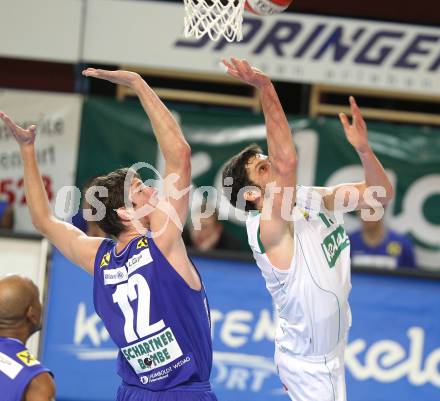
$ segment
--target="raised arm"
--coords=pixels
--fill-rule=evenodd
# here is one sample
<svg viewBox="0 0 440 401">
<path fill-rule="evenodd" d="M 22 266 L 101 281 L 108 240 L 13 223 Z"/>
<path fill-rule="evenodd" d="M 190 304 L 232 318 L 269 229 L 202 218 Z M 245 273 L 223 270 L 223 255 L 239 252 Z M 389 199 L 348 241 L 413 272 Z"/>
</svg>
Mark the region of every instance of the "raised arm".
<svg viewBox="0 0 440 401">
<path fill-rule="evenodd" d="M 181 244 L 181 231 L 186 220 L 189 208 L 189 188 L 191 176 L 190 149 L 176 120 L 159 98 L 139 74 L 127 71 L 111 71 L 89 68 L 84 71 L 83 75 L 109 81 L 113 83 L 127 86 L 135 91 L 152 125 L 154 133 L 165 160 L 165 176 L 164 199 L 151 215 L 150 222 L 150 230 L 154 233 L 162 232 L 154 239 L 166 255 L 177 244 Z"/>
<path fill-rule="evenodd" d="M 348 118 L 344 113 L 340 113 L 339 117 L 347 139 L 357 152 L 361 161 L 364 171 L 365 178 L 364 181 L 355 183 L 346 183 L 327 188 L 321 187 L 315 188 L 322 194 L 325 207 L 329 210 L 339 210 L 344 209 L 348 204 L 352 192 L 352 201 L 357 194 L 357 205 L 355 209 L 369 208 L 375 206 L 369 203 L 373 199 L 383 205 L 385 205 L 394 197 L 394 191 L 391 183 L 388 178 L 382 165 L 375 155 L 368 142 L 367 126 L 362 116 L 360 109 L 356 103 L 355 99 L 351 96 L 349 99 L 352 116 L 352 124 L 350 124 Z M 371 193 L 367 195 L 367 191 L 373 190 L 373 187 L 380 187 L 383 192 L 382 194 Z"/>
<path fill-rule="evenodd" d="M 283 194 L 288 187 L 291 191 L 285 206 L 290 210 L 294 206 L 296 179 L 297 156 L 290 127 L 274 87 L 269 77 L 257 69 L 251 67 L 247 61 L 232 58 L 230 63 L 225 60 L 223 62 L 227 69 L 228 74 L 253 86 L 258 89 L 264 116 L 267 134 L 268 154 L 270 165 L 270 177 L 268 181 L 278 189 L 271 194 L 266 185 L 260 228 L 260 236 L 267 253 L 275 253 L 288 242 L 290 245 L 292 233 L 288 217 L 283 211 Z M 281 261 L 282 266 L 286 264 Z"/>
<path fill-rule="evenodd" d="M 5 113 L 0 112 L 0 117 L 11 132 L 19 144 L 24 168 L 24 183 L 26 199 L 33 223 L 37 230 L 43 235 L 69 259 L 74 263 L 86 269 L 89 273 L 93 274 L 94 259 L 98 248 L 103 239 L 88 237 L 80 230 L 69 224 L 58 219 L 53 214 L 47 196 L 37 162 L 36 157 L 34 144 L 36 131 L 36 126 L 32 125 L 28 129 L 24 129 L 15 124 Z"/>
</svg>

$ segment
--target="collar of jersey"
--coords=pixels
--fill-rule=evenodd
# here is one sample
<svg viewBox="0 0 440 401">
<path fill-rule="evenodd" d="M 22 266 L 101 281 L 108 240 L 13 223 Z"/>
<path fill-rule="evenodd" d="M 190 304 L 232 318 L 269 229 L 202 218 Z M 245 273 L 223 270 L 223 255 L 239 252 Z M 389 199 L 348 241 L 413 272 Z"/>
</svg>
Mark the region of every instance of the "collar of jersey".
<svg viewBox="0 0 440 401">
<path fill-rule="evenodd" d="M 126 245 L 120 253 L 116 253 L 116 250 L 117 242 L 114 246 L 112 252 L 115 257 L 120 257 L 125 254 L 125 253 L 129 248 L 132 242 L 136 240 L 140 240 L 138 239 L 144 236 L 141 235 L 137 237 L 135 237 L 131 240 Z"/>
<path fill-rule="evenodd" d="M 20 340 L 15 338 L 9 337 L 0 337 L 0 339 L 3 339 L 13 341 L 18 343 L 24 345 Z"/>
</svg>

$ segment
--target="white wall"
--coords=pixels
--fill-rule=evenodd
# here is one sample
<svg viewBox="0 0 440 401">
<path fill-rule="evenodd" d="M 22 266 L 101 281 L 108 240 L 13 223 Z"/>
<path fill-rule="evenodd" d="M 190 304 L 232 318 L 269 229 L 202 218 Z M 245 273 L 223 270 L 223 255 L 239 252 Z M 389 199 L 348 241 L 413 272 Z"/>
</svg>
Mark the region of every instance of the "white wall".
<svg viewBox="0 0 440 401">
<path fill-rule="evenodd" d="M 20 58 L 64 62 L 77 62 L 80 58 L 80 48 L 82 25 L 82 11 L 85 0 L 0 0 L 0 13 L 1 17 L 0 30 L 0 57 Z"/>
</svg>

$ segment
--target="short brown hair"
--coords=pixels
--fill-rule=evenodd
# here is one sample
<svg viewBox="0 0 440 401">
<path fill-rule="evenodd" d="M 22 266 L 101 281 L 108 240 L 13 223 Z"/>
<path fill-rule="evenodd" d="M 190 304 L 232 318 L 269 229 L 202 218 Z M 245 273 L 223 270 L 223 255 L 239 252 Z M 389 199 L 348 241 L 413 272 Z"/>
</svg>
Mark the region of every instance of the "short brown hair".
<svg viewBox="0 0 440 401">
<path fill-rule="evenodd" d="M 104 232 L 116 237 L 124 230 L 124 226 L 116 211 L 119 208 L 124 206 L 124 184 L 126 176 L 130 171 L 134 178 L 141 178 L 135 171 L 128 168 L 120 168 L 106 175 L 97 177 L 91 183 L 90 187 L 102 186 L 108 189 L 108 197 L 103 197 L 98 194 L 97 190 L 93 190 L 94 196 L 104 204 L 106 211 L 104 218 L 96 222 L 98 225 Z M 92 213 L 96 214 L 96 209 L 91 205 Z"/>
<path fill-rule="evenodd" d="M 223 179 L 222 184 L 225 189 L 225 178 L 230 177 L 233 179 L 231 190 L 232 188 L 231 194 L 230 203 L 237 208 L 238 197 L 239 191 L 246 186 L 258 186 L 250 180 L 246 167 L 248 164 L 250 159 L 263 152 L 262 151 L 261 147 L 256 144 L 251 144 L 244 149 L 238 154 L 234 156 L 228 161 L 223 170 L 222 177 Z M 247 211 L 256 209 L 256 203 L 246 200 L 244 210 Z"/>
</svg>

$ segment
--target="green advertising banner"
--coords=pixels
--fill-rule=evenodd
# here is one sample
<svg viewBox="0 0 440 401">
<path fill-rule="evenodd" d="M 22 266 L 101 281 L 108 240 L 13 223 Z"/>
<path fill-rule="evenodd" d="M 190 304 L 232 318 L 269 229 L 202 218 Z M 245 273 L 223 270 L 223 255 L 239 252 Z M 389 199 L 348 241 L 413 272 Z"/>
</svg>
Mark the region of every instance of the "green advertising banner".
<svg viewBox="0 0 440 401">
<path fill-rule="evenodd" d="M 396 189 L 396 196 L 386 209 L 386 221 L 388 226 L 400 232 L 409 234 L 415 242 L 418 265 L 426 269 L 440 270 L 440 129 L 368 122 L 369 139 L 376 154 L 385 167 Z M 158 150 L 151 126 L 139 103 L 135 100 L 123 102 L 107 99 L 89 98 L 84 105 L 80 148 L 79 153 L 77 182 L 80 187 L 91 177 L 141 161 L 150 163 L 162 172 L 163 160 Z M 262 116 L 243 111 L 215 111 L 202 109 L 176 108 L 174 112 L 192 149 L 193 183 L 195 187 L 214 186 L 220 191 L 222 166 L 233 155 L 249 143 L 258 143 L 265 149 L 265 128 Z M 298 184 L 326 186 L 363 179 L 363 171 L 356 153 L 346 140 L 338 118 L 290 118 L 299 155 Z M 246 245 L 244 224 L 233 212 L 225 225 L 242 241 L 244 249 Z M 356 216 L 346 214 L 345 225 L 348 232 L 360 227 Z"/>
</svg>

